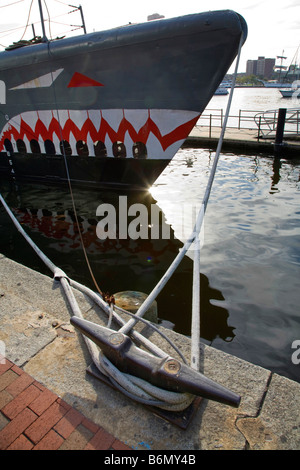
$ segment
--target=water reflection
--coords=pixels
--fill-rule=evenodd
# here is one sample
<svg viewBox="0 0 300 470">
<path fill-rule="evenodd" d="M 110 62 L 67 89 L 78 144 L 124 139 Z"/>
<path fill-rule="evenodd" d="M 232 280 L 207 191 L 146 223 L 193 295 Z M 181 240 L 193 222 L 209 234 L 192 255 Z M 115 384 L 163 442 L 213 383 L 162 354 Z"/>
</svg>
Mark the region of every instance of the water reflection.
<svg viewBox="0 0 300 470">
<path fill-rule="evenodd" d="M 300 213 L 299 208 L 300 160 L 281 160 L 259 155 L 238 155 L 223 153 L 220 158 L 204 222 L 204 233 L 200 264 L 201 268 L 201 338 L 215 347 L 300 382 L 300 368 L 291 361 L 291 344 L 300 337 L 299 297 L 300 261 Z M 84 242 L 91 265 L 97 281 L 103 290 L 112 292 L 134 289 L 149 293 L 160 279 L 190 233 L 193 223 L 190 217 L 182 221 L 182 213 L 188 208 L 201 204 L 213 160 L 211 152 L 203 149 L 184 149 L 178 153 L 151 189 L 151 194 L 128 195 L 128 205 L 143 202 L 149 213 L 152 203 L 161 210 L 158 239 L 99 240 L 96 231 L 98 220 L 96 210 L 100 203 L 111 203 L 117 207 L 119 194 L 108 192 L 75 191 L 74 195 Z M 0 180 L 0 189 L 26 230 L 51 260 L 69 275 L 80 282 L 93 287 L 81 247 L 79 233 L 75 223 L 70 196 L 66 190 L 41 186 L 20 185 L 17 189 Z M 161 319 L 169 322 L 176 331 L 190 336 L 192 284 L 192 252 L 188 254 L 158 297 L 158 312 Z M 2 209 L 0 209 L 0 252 L 44 273 L 46 268 L 19 235 Z M 171 232 L 168 238 L 160 236 L 166 228 Z M 151 220 L 146 220 L 147 225 L 151 231 Z M 182 226 L 186 229 L 183 237 Z"/>
<path fill-rule="evenodd" d="M 94 275 L 101 290 L 112 293 L 128 290 L 136 290 L 149 293 L 160 279 L 182 246 L 182 242 L 176 238 L 172 227 L 166 221 L 164 214 L 151 194 L 145 192 L 123 195 L 112 192 L 90 192 L 83 190 L 73 189 L 79 225 L 77 225 L 69 193 L 61 189 L 38 185 L 17 184 L 0 181 L 1 192 L 19 222 L 43 252 L 72 278 L 95 289 L 84 259 L 82 241 Z M 158 298 L 158 314 L 160 319 L 182 334 L 190 335 L 192 292 L 192 260 L 186 256 Z M 147 210 L 148 238 L 134 240 L 130 238 L 100 239 L 97 234 L 97 225 L 102 218 L 96 216 L 97 207 L 102 204 L 110 204 L 115 210 L 117 235 L 121 224 L 119 210 L 120 197 L 125 198 L 127 209 L 134 204 L 142 204 Z M 224 298 L 222 292 L 210 287 L 208 277 L 201 273 L 200 291 L 201 305 L 201 337 L 210 343 L 217 337 L 230 342 L 234 337 L 234 327 L 228 325 L 229 312 L 222 306 L 213 304 L 214 299 L 222 302 Z M 1 252 L 11 258 L 43 273 L 50 274 L 20 237 L 2 208 L 0 218 Z M 153 232 L 159 235 L 156 239 L 150 238 Z M 133 216 L 128 216 L 128 225 L 133 220 Z M 154 219 L 150 215 L 154 213 L 160 215 Z"/>
<path fill-rule="evenodd" d="M 236 155 L 224 152 L 220 158 L 204 222 L 203 248 L 201 252 L 201 271 L 209 280 L 209 284 L 220 292 L 225 300 L 217 301 L 210 294 L 210 303 L 225 309 L 229 314 L 227 325 L 233 328 L 230 342 L 214 334 L 205 333 L 206 337 L 211 337 L 213 346 L 296 380 L 300 380 L 300 369 L 291 362 L 291 343 L 300 337 L 299 297 L 300 262 L 300 213 L 299 209 L 300 171 L 300 160 L 281 160 L 259 155 Z M 188 202 L 194 204 L 202 200 L 212 164 L 211 154 L 204 149 L 183 149 L 175 158 L 158 180 L 151 191 L 163 209 L 167 220 L 178 235 L 178 207 Z M 205 316 L 205 306 L 201 314 Z M 282 323 L 286 326 L 280 330 Z"/>
<path fill-rule="evenodd" d="M 270 194 L 274 193 L 273 192 L 278 190 L 277 186 L 280 180 L 280 176 L 281 162 L 280 158 L 276 158 L 276 156 L 273 161 L 273 174 L 271 179 L 272 181 L 271 185 Z"/>
</svg>

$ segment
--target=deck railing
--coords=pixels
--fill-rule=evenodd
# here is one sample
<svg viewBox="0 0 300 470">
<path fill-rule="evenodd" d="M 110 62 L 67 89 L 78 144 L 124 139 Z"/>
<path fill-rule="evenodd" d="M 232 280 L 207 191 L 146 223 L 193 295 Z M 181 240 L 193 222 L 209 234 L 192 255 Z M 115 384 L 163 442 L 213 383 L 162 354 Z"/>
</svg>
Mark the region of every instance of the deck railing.
<svg viewBox="0 0 300 470">
<path fill-rule="evenodd" d="M 279 109 L 275 110 L 262 111 L 254 110 L 241 110 L 235 115 L 230 115 L 228 119 L 227 128 L 252 130 L 257 131 L 257 139 L 275 138 L 278 122 Z M 224 113 L 223 109 L 206 109 L 197 122 L 197 126 L 209 127 L 209 137 L 211 137 L 213 127 L 222 127 L 224 118 Z M 290 108 L 286 110 L 286 115 L 284 127 L 284 136 L 288 136 L 291 138 L 300 136 L 300 108 Z"/>
</svg>

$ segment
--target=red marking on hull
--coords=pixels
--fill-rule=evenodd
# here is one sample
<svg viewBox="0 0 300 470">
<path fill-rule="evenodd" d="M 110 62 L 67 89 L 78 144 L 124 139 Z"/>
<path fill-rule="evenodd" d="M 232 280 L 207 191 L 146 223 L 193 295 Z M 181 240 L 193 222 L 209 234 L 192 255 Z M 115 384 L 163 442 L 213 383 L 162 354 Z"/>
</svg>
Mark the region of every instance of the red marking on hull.
<svg viewBox="0 0 300 470">
<path fill-rule="evenodd" d="M 80 73 L 76 72 L 75 72 L 67 88 L 80 87 L 100 86 L 104 86 L 104 85 L 97 81 Z"/>
</svg>

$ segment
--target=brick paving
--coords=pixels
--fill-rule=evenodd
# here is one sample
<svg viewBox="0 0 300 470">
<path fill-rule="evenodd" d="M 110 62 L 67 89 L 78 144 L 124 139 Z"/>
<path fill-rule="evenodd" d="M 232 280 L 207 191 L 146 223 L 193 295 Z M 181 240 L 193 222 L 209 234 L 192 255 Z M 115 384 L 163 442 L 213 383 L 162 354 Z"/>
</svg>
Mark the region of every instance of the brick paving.
<svg viewBox="0 0 300 470">
<path fill-rule="evenodd" d="M 0 357 L 0 450 L 133 450 L 97 425 L 88 419 L 81 413 L 73 408 L 58 396 L 50 391 L 9 360 Z"/>
</svg>

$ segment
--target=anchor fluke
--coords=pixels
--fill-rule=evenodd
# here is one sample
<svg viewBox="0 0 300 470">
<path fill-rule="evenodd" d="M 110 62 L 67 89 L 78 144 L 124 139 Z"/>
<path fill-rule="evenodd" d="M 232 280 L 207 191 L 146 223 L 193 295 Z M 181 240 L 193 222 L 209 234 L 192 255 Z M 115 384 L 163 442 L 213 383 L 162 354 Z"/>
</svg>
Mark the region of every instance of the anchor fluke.
<svg viewBox="0 0 300 470">
<path fill-rule="evenodd" d="M 141 378 L 156 386 L 166 390 L 184 393 L 186 392 L 238 408 L 240 401 L 240 396 L 210 379 L 183 363 L 169 356 L 165 358 L 157 357 L 137 347 L 127 335 L 74 316 L 70 321 L 73 326 L 99 346 L 105 356 L 121 371 Z"/>
</svg>

